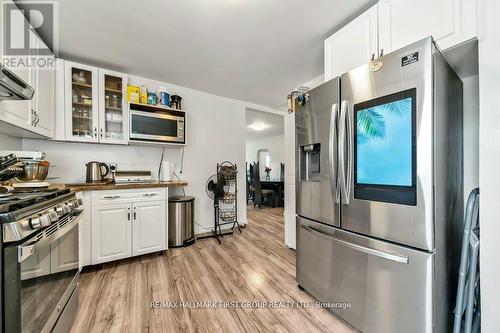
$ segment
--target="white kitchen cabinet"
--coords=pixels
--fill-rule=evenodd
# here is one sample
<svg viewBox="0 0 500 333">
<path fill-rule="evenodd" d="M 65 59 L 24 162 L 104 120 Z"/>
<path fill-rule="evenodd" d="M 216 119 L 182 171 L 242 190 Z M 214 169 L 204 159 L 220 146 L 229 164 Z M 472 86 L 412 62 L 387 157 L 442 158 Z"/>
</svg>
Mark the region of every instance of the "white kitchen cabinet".
<svg viewBox="0 0 500 333">
<path fill-rule="evenodd" d="M 48 48 L 40 38 L 33 30 L 28 29 L 28 41 L 24 41 L 25 36 L 17 36 L 24 44 L 30 46 L 30 53 L 26 58 L 12 57 L 19 63 L 30 61 L 30 66 L 9 66 L 11 61 L 6 61 L 6 51 L 4 50 L 3 35 L 3 31 L 0 31 L 0 54 L 2 63 L 6 63 L 8 68 L 16 75 L 34 88 L 35 92 L 32 100 L 15 101 L 15 100 L 0 101 L 0 121 L 5 124 L 2 128 L 6 133 L 14 136 L 39 137 L 45 137 L 52 138 L 54 126 L 54 70 L 45 66 L 41 67 L 36 66 L 41 62 L 38 60 L 49 61 L 55 58 L 51 55 L 43 55 L 39 53 L 40 49 L 48 50 Z M 14 31 L 22 33 L 29 25 L 21 11 L 11 11 L 11 26 Z M 13 3 L 10 1 L 3 1 L 0 11 L 0 16 L 3 17 L 4 4 Z M 1 25 L 0 29 L 5 28 Z"/>
<path fill-rule="evenodd" d="M 56 139 L 65 141 L 116 144 L 128 144 L 128 105 L 126 98 L 127 77 L 125 74 L 63 60 L 58 61 L 64 63 L 64 77 L 58 76 L 57 89 L 56 95 L 64 100 L 63 115 L 59 109 L 56 118 Z M 59 130 L 62 125 L 65 131 Z M 62 87 L 64 93 L 59 93 Z"/>
<path fill-rule="evenodd" d="M 99 69 L 99 142 L 111 144 L 128 144 L 128 104 L 126 100 L 126 96 L 127 76 L 124 74 L 103 69 Z"/>
<path fill-rule="evenodd" d="M 329 80 L 359 66 L 368 62 L 374 54 L 375 58 L 379 55 L 378 40 L 378 29 L 377 25 L 378 15 L 378 7 L 375 5 L 349 23 L 329 38 L 325 40 L 324 44 L 325 64 L 325 81 Z"/>
<path fill-rule="evenodd" d="M 477 21 L 476 17 L 477 7 L 477 0 L 423 0 L 419 1 L 397 0 L 379 0 L 379 38 L 380 48 L 384 48 L 386 52 L 398 49 L 428 36 L 432 35 L 438 46 L 443 50 L 477 36 Z"/>
<path fill-rule="evenodd" d="M 65 118 L 66 140 L 80 142 L 99 142 L 98 129 L 98 68 L 67 61 L 65 61 L 64 90 L 65 92 L 64 104 L 65 102 Z"/>
<path fill-rule="evenodd" d="M 55 104 L 54 106 L 55 110 L 54 135 L 53 139 L 59 141 L 66 141 L 66 130 L 65 111 L 65 90 L 64 80 L 65 72 L 65 61 L 59 58 L 55 58 Z"/>
<path fill-rule="evenodd" d="M 128 203 L 118 203 L 112 205 L 96 207 L 92 206 L 92 221 L 91 225 L 92 233 L 92 264 L 96 264 L 130 257 L 132 254 L 132 224 L 131 205 Z"/>
<path fill-rule="evenodd" d="M 133 256 L 164 250 L 165 246 L 165 229 L 166 225 L 165 220 L 165 201 L 156 201 L 154 202 L 146 202 L 134 203 L 132 208 L 133 210 Z"/>
<path fill-rule="evenodd" d="M 33 131 L 46 137 L 52 138 L 54 134 L 55 94 L 55 71 L 54 67 L 48 67 L 46 68 L 34 68 L 33 73 L 33 78 L 32 83 L 35 90 L 34 96 L 30 102 L 30 116 L 32 117 L 30 122 L 34 128 Z M 33 44 L 37 50 L 42 50 L 43 49 L 48 50 L 48 48 L 42 40 L 37 35 L 33 34 Z M 51 55 L 49 56 L 43 56 L 44 62 L 55 64 L 55 57 Z M 37 58 L 42 59 L 42 55 L 36 54 Z"/>
<path fill-rule="evenodd" d="M 23 129 L 31 129 L 30 101 L 0 101 L 0 120 Z M 23 68 L 8 67 L 13 73 L 26 82 L 31 83 L 33 74 L 31 68 L 21 67 Z M 26 21 L 21 11 L 17 12 L 11 12 L 12 26 L 23 26 Z M 4 27 L 3 23 L 0 27 L 0 53 L 2 64 L 5 60 L 4 37 Z M 4 8 L 5 10 L 4 4 L 13 3 L 9 0 L 2 3 L 0 7 L 0 17 L 5 17 Z"/>
<path fill-rule="evenodd" d="M 91 264 L 97 264 L 163 250 L 167 249 L 167 206 L 168 188 L 154 188 L 151 189 L 92 191 L 88 196 L 90 205 L 91 215 L 90 241 L 91 245 Z M 86 234 L 80 236 L 82 240 L 87 241 L 86 233 L 90 230 L 82 225 L 81 232 Z M 87 250 L 83 248 L 84 252 L 81 257 L 85 258 L 89 256 Z"/>
</svg>

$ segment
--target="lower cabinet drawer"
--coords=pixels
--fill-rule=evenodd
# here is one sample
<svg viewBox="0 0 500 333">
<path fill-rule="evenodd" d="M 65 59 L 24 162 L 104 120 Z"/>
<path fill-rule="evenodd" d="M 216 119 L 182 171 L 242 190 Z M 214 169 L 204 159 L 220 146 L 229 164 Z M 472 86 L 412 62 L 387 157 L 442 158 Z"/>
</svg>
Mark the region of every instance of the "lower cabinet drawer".
<svg viewBox="0 0 500 333">
<path fill-rule="evenodd" d="M 165 196 L 166 188 L 153 188 L 149 189 L 125 190 L 93 191 L 91 195 L 92 205 L 95 206 L 112 204 L 116 203 L 133 202 L 138 202 L 154 200 L 157 201 L 166 199 L 166 194 Z"/>
<path fill-rule="evenodd" d="M 432 302 L 434 254 L 403 247 L 351 233 L 332 227 L 297 217 L 297 282 L 321 302 L 340 302 L 339 306 L 332 311 L 363 332 L 397 332 L 414 333 L 432 332 L 433 322 L 433 306 Z"/>
</svg>

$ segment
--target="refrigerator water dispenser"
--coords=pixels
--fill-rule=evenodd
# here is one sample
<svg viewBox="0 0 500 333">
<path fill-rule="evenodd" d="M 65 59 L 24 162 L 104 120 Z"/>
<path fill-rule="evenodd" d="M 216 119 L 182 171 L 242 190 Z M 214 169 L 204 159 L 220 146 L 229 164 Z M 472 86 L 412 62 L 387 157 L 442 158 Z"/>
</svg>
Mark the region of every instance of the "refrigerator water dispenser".
<svg viewBox="0 0 500 333">
<path fill-rule="evenodd" d="M 300 181 L 320 181 L 320 164 L 321 144 L 319 143 L 301 146 L 300 147 Z"/>
</svg>

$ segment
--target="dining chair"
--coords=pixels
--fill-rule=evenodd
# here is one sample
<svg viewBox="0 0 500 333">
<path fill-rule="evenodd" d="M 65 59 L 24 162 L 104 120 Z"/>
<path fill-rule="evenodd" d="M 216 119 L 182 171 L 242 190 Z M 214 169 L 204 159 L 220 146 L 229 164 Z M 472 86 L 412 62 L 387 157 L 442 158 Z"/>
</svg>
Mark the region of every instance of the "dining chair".
<svg viewBox="0 0 500 333">
<path fill-rule="evenodd" d="M 272 207 L 274 208 L 276 204 L 276 191 L 269 189 L 262 189 L 261 180 L 260 182 L 259 162 L 254 164 L 253 172 L 254 176 L 253 178 L 254 180 L 254 189 L 255 187 L 254 196 L 254 207 L 258 206 L 260 209 L 264 205 L 270 201 Z"/>
</svg>

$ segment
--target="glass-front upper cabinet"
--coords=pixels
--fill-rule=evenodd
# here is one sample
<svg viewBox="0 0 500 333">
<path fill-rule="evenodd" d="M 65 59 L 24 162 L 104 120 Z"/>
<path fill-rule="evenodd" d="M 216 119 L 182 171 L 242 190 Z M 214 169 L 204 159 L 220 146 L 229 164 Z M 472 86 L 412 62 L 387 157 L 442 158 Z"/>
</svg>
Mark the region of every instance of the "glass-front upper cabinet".
<svg viewBox="0 0 500 333">
<path fill-rule="evenodd" d="M 126 96 L 126 90 L 127 82 L 126 75 L 121 73 L 100 69 L 99 72 L 99 142 L 114 144 L 127 144 L 128 140 L 128 122 Z"/>
<path fill-rule="evenodd" d="M 90 142 L 98 142 L 99 138 L 98 131 L 98 69 L 94 67 L 67 61 L 65 63 L 65 107 L 66 139 L 71 141 Z"/>
</svg>

